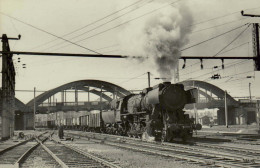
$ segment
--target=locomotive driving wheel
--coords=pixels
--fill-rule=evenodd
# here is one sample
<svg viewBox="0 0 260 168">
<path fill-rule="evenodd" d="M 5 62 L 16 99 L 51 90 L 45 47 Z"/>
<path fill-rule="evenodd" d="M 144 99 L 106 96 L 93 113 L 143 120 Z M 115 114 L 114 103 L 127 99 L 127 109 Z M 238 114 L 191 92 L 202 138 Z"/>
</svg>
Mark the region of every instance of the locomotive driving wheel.
<svg viewBox="0 0 260 168">
<path fill-rule="evenodd" d="M 190 139 L 191 139 L 192 135 L 192 133 L 191 133 L 187 130 L 183 131 L 182 131 L 180 135 L 183 142 L 185 142 Z"/>
</svg>

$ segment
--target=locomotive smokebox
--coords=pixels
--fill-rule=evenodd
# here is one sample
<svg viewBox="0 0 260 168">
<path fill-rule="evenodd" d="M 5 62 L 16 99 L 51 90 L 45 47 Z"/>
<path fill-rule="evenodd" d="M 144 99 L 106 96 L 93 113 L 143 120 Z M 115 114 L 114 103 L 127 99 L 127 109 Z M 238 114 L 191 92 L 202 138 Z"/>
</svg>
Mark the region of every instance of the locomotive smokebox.
<svg viewBox="0 0 260 168">
<path fill-rule="evenodd" d="M 149 104 L 154 104 L 152 105 L 160 104 L 161 107 L 166 110 L 171 111 L 184 108 L 185 104 L 187 103 L 187 99 L 186 94 L 184 90 L 184 86 L 181 84 L 172 84 L 169 82 L 164 82 L 164 83 L 154 86 L 152 90 L 147 93 L 146 99 L 146 103 Z"/>
<path fill-rule="evenodd" d="M 187 101 L 186 94 L 184 90 L 184 86 L 180 84 L 170 84 L 172 85 L 167 85 L 163 88 L 161 90 L 159 94 L 160 96 L 159 95 L 160 102 L 162 106 L 165 109 L 171 111 L 184 108 L 185 105 Z"/>
</svg>

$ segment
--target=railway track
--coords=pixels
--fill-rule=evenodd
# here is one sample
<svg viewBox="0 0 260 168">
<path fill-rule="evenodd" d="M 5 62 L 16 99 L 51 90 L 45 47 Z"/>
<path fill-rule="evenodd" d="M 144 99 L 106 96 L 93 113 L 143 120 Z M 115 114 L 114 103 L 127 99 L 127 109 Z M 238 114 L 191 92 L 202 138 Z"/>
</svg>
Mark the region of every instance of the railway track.
<svg viewBox="0 0 260 168">
<path fill-rule="evenodd" d="M 24 154 L 24 157 L 22 158 L 18 161 L 19 165 L 20 168 L 28 168 L 39 167 L 54 168 L 58 168 L 62 167 L 54 158 L 49 154 L 48 154 L 40 144 L 46 141 L 49 137 L 49 135 L 47 136 L 38 137 L 37 140 L 36 138 L 37 144 L 34 149 L 31 150 Z"/>
<path fill-rule="evenodd" d="M 24 141 L 14 145 L 7 148 L 6 148 L 0 152 L 0 167 L 4 167 L 19 166 L 19 162 L 26 156 L 26 154 L 33 150 L 33 149 L 37 147 L 38 143 L 36 142 L 34 137 L 31 138 Z M 40 138 L 46 134 L 46 132 L 44 133 L 39 135 L 38 137 Z"/>
<path fill-rule="evenodd" d="M 70 145 L 54 140 L 50 141 L 44 145 L 42 143 L 43 148 L 51 155 L 52 155 L 55 160 L 63 167 L 86 167 L 105 168 L 119 168 L 121 167 L 117 165 L 106 160 L 102 158 L 97 157 Z"/>
<path fill-rule="evenodd" d="M 29 168 L 39 167 L 56 168 L 82 167 L 109 168 L 119 168 L 121 167 L 108 161 L 103 158 L 96 157 L 75 147 L 56 141 L 53 139 L 49 140 L 50 134 L 46 134 L 48 135 L 43 135 L 36 137 L 15 145 L 6 149 L 0 153 L 0 167 L 2 168 L 6 167 Z"/>
<path fill-rule="evenodd" d="M 111 135 L 91 133 L 87 134 L 76 134 L 76 136 L 80 136 L 82 138 L 92 139 L 94 141 L 100 141 L 104 143 L 109 145 L 127 149 L 132 150 L 159 155 L 167 157 L 171 157 L 182 160 L 186 160 L 193 163 L 198 163 L 206 166 L 227 167 L 260 167 L 260 160 L 259 156 L 260 152 L 259 150 L 250 150 L 239 148 L 231 148 L 222 146 L 222 147 L 215 145 L 200 144 L 194 145 L 166 143 L 157 143 L 145 142 L 131 138 L 127 138 L 113 135 Z M 68 135 L 73 135 L 72 133 Z"/>
</svg>

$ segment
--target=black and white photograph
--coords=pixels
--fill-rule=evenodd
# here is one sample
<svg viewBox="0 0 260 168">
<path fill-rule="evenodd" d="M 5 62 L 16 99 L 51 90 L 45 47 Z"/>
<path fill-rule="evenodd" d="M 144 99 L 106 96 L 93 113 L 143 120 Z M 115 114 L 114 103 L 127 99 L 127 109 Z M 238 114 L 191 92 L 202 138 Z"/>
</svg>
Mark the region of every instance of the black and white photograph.
<svg viewBox="0 0 260 168">
<path fill-rule="evenodd" d="M 228 168 L 260 168 L 260 4 L 260 0 L 0 0 L 0 69 L 0 168 L 210 168 L 221 167 Z"/>
</svg>

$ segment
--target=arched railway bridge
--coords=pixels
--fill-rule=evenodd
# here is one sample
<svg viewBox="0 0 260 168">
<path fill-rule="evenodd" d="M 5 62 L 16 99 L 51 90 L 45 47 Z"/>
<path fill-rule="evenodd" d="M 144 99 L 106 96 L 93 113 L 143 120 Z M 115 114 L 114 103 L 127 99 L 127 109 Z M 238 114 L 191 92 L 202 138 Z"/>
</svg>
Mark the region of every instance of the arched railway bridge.
<svg viewBox="0 0 260 168">
<path fill-rule="evenodd" d="M 35 98 L 37 113 L 50 113 L 60 111 L 75 111 L 98 110 L 106 110 L 108 107 L 108 102 L 115 98 L 119 98 L 131 94 L 131 92 L 119 86 L 105 81 L 97 80 L 79 80 L 81 81 L 76 81 L 65 84 L 45 92 L 41 94 Z M 196 109 L 204 109 L 206 108 L 211 109 L 218 108 L 218 124 L 225 124 L 225 116 L 224 111 L 225 103 L 224 99 L 225 95 L 225 91 L 218 87 L 209 83 L 203 81 L 191 80 L 179 82 L 184 85 L 186 89 L 197 88 L 199 93 L 197 99 L 197 103 L 193 104 L 186 105 L 185 109 L 191 110 Z M 229 124 L 243 124 L 248 121 L 255 122 L 257 113 L 259 112 L 258 102 L 239 101 L 235 100 L 232 96 L 227 93 L 227 100 L 228 110 Z M 19 111 L 28 113 L 33 114 L 34 104 L 34 98 L 25 105 L 18 100 L 16 101 L 17 107 Z M 79 96 L 79 92 L 87 95 L 86 101 L 79 101 L 78 94 Z M 73 93 L 74 97 L 74 101 L 68 101 L 67 93 Z M 92 94 L 96 95 L 100 98 L 95 100 L 90 100 L 91 93 Z M 54 96 L 60 94 L 59 100 Z"/>
<path fill-rule="evenodd" d="M 50 111 L 48 112 L 63 111 L 70 111 L 74 110 L 78 111 L 83 110 L 93 110 L 97 109 L 98 110 L 102 108 L 106 110 L 108 102 L 117 97 L 123 97 L 132 93 L 123 88 L 119 86 L 105 81 L 97 80 L 79 80 L 81 81 L 76 81 L 69 83 L 63 85 L 43 93 L 35 98 L 37 109 L 39 113 Z M 80 90 L 86 93 L 88 98 L 86 101 L 80 102 L 78 96 Z M 71 102 L 67 101 L 67 95 L 68 91 L 74 92 L 75 101 Z M 34 98 L 25 105 L 32 111 L 34 107 Z M 93 94 L 99 96 L 99 101 L 90 101 L 90 94 Z M 59 93 L 61 94 L 61 100 L 57 102 L 54 96 Z M 112 93 L 113 97 L 108 96 Z"/>
</svg>

